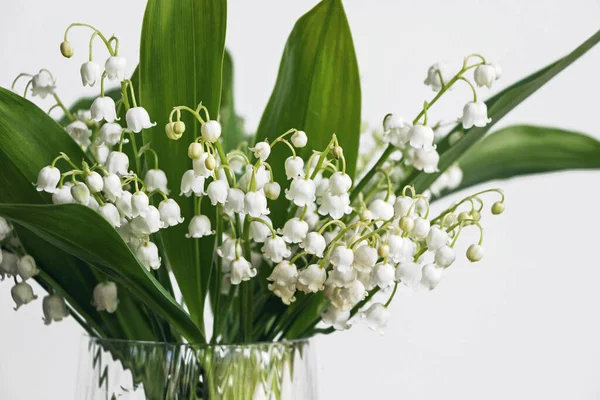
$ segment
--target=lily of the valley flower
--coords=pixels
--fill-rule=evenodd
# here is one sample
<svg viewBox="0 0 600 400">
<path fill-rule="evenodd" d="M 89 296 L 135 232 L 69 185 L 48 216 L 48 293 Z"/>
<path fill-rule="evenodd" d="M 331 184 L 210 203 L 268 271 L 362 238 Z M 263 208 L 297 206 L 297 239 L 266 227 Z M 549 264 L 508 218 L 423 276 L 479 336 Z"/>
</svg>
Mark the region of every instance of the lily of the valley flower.
<svg viewBox="0 0 600 400">
<path fill-rule="evenodd" d="M 214 143 L 218 140 L 221 135 L 222 129 L 221 125 L 218 121 L 214 120 L 210 120 L 201 125 L 201 130 L 202 138 L 210 143 Z"/>
<path fill-rule="evenodd" d="M 17 266 L 17 270 L 19 275 L 23 281 L 27 280 L 34 276 L 39 274 L 39 270 L 33 257 L 29 255 L 25 255 L 19 259 Z"/>
<path fill-rule="evenodd" d="M 109 313 L 114 313 L 117 309 L 119 303 L 118 296 L 117 285 L 113 282 L 108 281 L 99 283 L 95 288 L 93 294 L 93 299 L 92 304 L 96 309 L 98 311 L 105 311 Z"/>
<path fill-rule="evenodd" d="M 119 56 L 110 56 L 105 63 L 106 76 L 110 81 L 116 80 L 121 81 L 125 79 L 126 58 Z"/>
<path fill-rule="evenodd" d="M 282 230 L 281 231 L 282 237 L 286 242 L 291 243 L 300 243 L 305 238 L 308 233 L 308 224 L 304 221 L 297 218 L 292 218 L 286 222 Z"/>
<path fill-rule="evenodd" d="M 485 64 L 477 67 L 474 72 L 474 80 L 478 87 L 487 86 L 485 87 L 491 88 L 492 84 L 496 79 L 496 69 L 493 65 Z"/>
<path fill-rule="evenodd" d="M 121 219 L 120 214 L 116 206 L 111 203 L 106 203 L 103 205 L 99 206 L 98 210 L 97 210 L 99 214 L 103 216 L 113 227 L 121 227 Z"/>
<path fill-rule="evenodd" d="M 119 143 L 123 130 L 121 126 L 117 123 L 112 122 L 103 124 L 98 133 L 98 143 L 105 143 L 108 145 L 113 146 Z"/>
<path fill-rule="evenodd" d="M 300 247 L 304 249 L 308 253 L 306 254 L 311 254 L 315 255 L 320 258 L 323 257 L 323 253 L 327 245 L 325 239 L 322 235 L 317 232 L 309 232 L 306 236 L 302 242 L 300 243 Z"/>
<path fill-rule="evenodd" d="M 149 169 L 146 174 L 144 178 L 144 183 L 146 186 L 146 191 L 151 192 L 157 190 L 165 194 L 169 193 L 168 186 L 167 188 L 168 182 L 167 177 L 164 171 L 160 169 Z"/>
<path fill-rule="evenodd" d="M 248 281 L 249 280 L 256 275 L 257 272 L 255 268 L 252 267 L 251 263 L 244 258 L 240 256 L 232 261 L 231 266 L 231 270 L 230 274 L 231 284 L 237 285 L 244 281 Z"/>
<path fill-rule="evenodd" d="M 131 131 L 135 133 L 139 133 L 144 129 L 149 129 L 156 125 L 156 123 L 151 122 L 150 117 L 148 113 L 145 108 L 141 107 L 133 107 L 128 110 L 126 114 L 126 118 L 127 128 Z"/>
<path fill-rule="evenodd" d="M 468 129 L 474 126 L 479 127 L 483 127 L 487 125 L 491 120 L 487 115 L 487 105 L 483 102 L 478 101 L 476 102 L 469 102 L 465 105 L 463 109 L 462 124 L 464 129 Z"/>
<path fill-rule="evenodd" d="M 261 249 L 265 257 L 275 263 L 280 263 L 284 259 L 290 256 L 291 252 L 282 237 L 276 236 L 274 237 L 270 237 L 265 240 L 264 245 Z"/>
<path fill-rule="evenodd" d="M 180 208 L 178 204 L 175 200 L 171 199 L 168 199 L 161 201 L 158 208 L 160 213 L 160 218 L 163 222 L 166 227 L 170 226 L 174 226 L 178 224 L 183 222 L 184 218 L 181 216 L 181 212 Z"/>
<path fill-rule="evenodd" d="M 302 147 L 306 146 L 308 139 L 306 133 L 303 131 L 296 131 L 291 137 L 291 141 L 294 146 L 298 148 L 302 148 Z"/>
<path fill-rule="evenodd" d="M 94 100 L 91 106 L 90 110 L 92 119 L 97 122 L 104 120 L 109 123 L 113 122 L 117 119 L 115 102 L 112 98 L 108 97 L 99 97 Z"/>
<path fill-rule="evenodd" d="M 384 331 L 387 326 L 388 321 L 390 316 L 390 312 L 383 304 L 379 303 L 373 303 L 370 307 L 363 312 L 363 315 L 369 328 L 383 335 Z"/>
<path fill-rule="evenodd" d="M 320 268 L 318 264 L 312 264 L 298 272 L 297 284 L 297 288 L 302 291 L 306 293 L 316 293 L 324 289 L 324 284 L 326 280 L 327 276 L 326 272 L 324 268 Z"/>
<path fill-rule="evenodd" d="M 136 248 L 135 252 L 137 257 L 142 263 L 148 271 L 153 270 L 160 268 L 161 264 L 161 258 L 160 258 L 157 246 L 153 243 L 149 241 L 147 241 Z"/>
<path fill-rule="evenodd" d="M 45 325 L 49 325 L 53 322 L 59 322 L 70 315 L 66 305 L 65 301 L 63 297 L 55 294 L 51 294 L 44 297 L 42 303 L 42 307 L 44 316 L 43 320 Z"/>
<path fill-rule="evenodd" d="M 49 72 L 45 70 L 41 70 L 38 74 L 34 75 L 31 80 L 31 88 L 33 96 L 38 96 L 44 100 L 50 93 L 50 95 L 54 94 L 54 90 L 56 89 L 55 83 L 52 76 Z"/>
<path fill-rule="evenodd" d="M 210 220 L 207 216 L 203 215 L 197 215 L 192 218 L 189 224 L 188 231 L 186 235 L 187 238 L 201 238 L 205 236 L 212 235 L 216 232 L 211 229 L 211 224 Z"/>
<path fill-rule="evenodd" d="M 433 290 L 437 286 L 441 280 L 443 276 L 444 269 L 439 267 L 434 264 L 426 264 L 422 269 L 422 278 L 420 282 L 421 286 L 429 290 Z"/>
<path fill-rule="evenodd" d="M 67 132 L 80 146 L 87 147 L 92 143 L 90 139 L 92 134 L 91 130 L 87 127 L 86 123 L 82 121 L 77 120 L 72 122 L 65 128 Z"/>
<path fill-rule="evenodd" d="M 82 86 L 90 86 L 90 87 L 94 86 L 96 82 L 100 80 L 101 72 L 101 67 L 96 63 L 92 61 L 89 61 L 82 64 L 80 70 L 82 81 Z"/>
<path fill-rule="evenodd" d="M 330 305 L 326 311 L 321 314 L 322 321 L 326 324 L 332 326 L 336 330 L 345 330 L 350 328 L 348 321 L 350 317 L 350 310 L 341 310 L 337 308 L 332 305 Z"/>
<path fill-rule="evenodd" d="M 44 191 L 49 193 L 53 193 L 57 190 L 57 186 L 60 180 L 61 174 L 60 170 L 58 168 L 51 166 L 46 166 L 39 171 L 36 187 L 37 191 Z"/>
<path fill-rule="evenodd" d="M 108 156 L 106 166 L 107 171 L 111 174 L 116 174 L 122 176 L 129 174 L 129 160 L 128 156 L 124 153 L 119 151 L 112 151 Z"/>
<path fill-rule="evenodd" d="M 27 304 L 36 299 L 38 297 L 34 294 L 33 289 L 27 282 L 21 282 L 14 285 L 11 290 L 11 295 L 15 303 L 15 310 L 17 310 L 22 306 Z"/>
</svg>

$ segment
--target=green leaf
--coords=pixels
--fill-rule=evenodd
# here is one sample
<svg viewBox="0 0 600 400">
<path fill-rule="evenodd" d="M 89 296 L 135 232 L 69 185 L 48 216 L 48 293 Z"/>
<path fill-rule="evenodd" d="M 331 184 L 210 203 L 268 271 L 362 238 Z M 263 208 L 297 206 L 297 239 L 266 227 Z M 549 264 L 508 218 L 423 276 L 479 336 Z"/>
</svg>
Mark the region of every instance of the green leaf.
<svg viewBox="0 0 600 400">
<path fill-rule="evenodd" d="M 50 196 L 36 191 L 33 183 L 42 167 L 49 164 L 61 151 L 67 152 L 76 163 L 86 158 L 82 151 L 63 129 L 45 113 L 29 101 L 5 89 L 0 88 L 0 187 L 10 189 L 0 191 L 0 203 L 33 203 L 42 204 L 49 201 Z M 17 226 L 18 235 L 28 253 L 32 255 L 45 273 L 44 280 L 51 280 L 56 290 L 66 297 L 73 308 L 96 326 L 99 333 L 109 337 L 136 339 L 151 338 L 146 324 L 135 324 L 136 317 L 122 318 L 128 321 L 130 335 L 125 334 L 125 330 L 115 318 L 123 312 L 118 311 L 116 316 L 109 316 L 98 312 L 90 305 L 91 295 L 101 273 L 91 269 L 89 265 L 68 254 L 35 235 L 25 228 Z M 123 301 L 128 301 L 129 294 L 123 293 Z"/>
<path fill-rule="evenodd" d="M 76 257 L 100 268 L 108 275 L 123 284 L 147 305 L 168 321 L 190 341 L 203 342 L 205 338 L 185 311 L 169 294 L 143 265 L 139 262 L 114 228 L 98 213 L 85 206 L 77 204 L 51 205 L 0 204 L 0 215 L 26 228 L 50 243 Z"/>
<path fill-rule="evenodd" d="M 484 128 L 475 127 L 467 130 L 465 136 L 450 148 L 447 136 L 439 145 L 439 150 L 441 154 L 439 165 L 440 172 L 435 174 L 413 173 L 406 182 L 414 185 L 417 191 L 421 192 L 430 186 L 435 179 L 488 132 L 492 126 L 551 79 L 578 59 L 600 41 L 600 30 L 568 55 L 516 83 L 487 100 L 488 114 L 492 121 Z M 457 126 L 452 132 L 460 131 L 463 127 Z"/>
<path fill-rule="evenodd" d="M 308 145 L 300 152 L 304 158 L 314 150 L 323 150 L 330 140 L 333 133 L 337 135 L 344 152 L 347 164 L 347 171 L 352 177 L 355 172 L 360 132 L 361 116 L 361 95 L 359 71 L 350 29 L 341 0 L 324 0 L 297 21 L 288 39 L 280 65 L 278 77 L 273 91 L 258 128 L 256 142 L 267 139 L 272 140 L 293 127 L 305 131 L 308 137 Z M 275 178 L 283 188 L 289 187 L 284 172 L 284 161 L 289 155 L 284 148 L 271 154 L 269 161 L 273 167 Z M 271 215 L 274 225 L 280 226 L 285 218 L 289 202 L 281 195 L 279 200 L 270 205 Z"/>
<path fill-rule="evenodd" d="M 161 233 L 169 264 L 178 282 L 192 318 L 202 327 L 204 303 L 214 256 L 215 235 L 199 239 L 186 239 L 187 224 L 194 215 L 194 198 L 177 196 L 182 175 L 193 166 L 187 155 L 188 146 L 199 134 L 199 124 L 187 113 L 182 113 L 182 119 L 186 125 L 186 131 L 180 140 L 174 141 L 167 138 L 164 129 L 173 106 L 183 105 L 193 108 L 200 102 L 207 107 L 213 119 L 217 119 L 220 102 L 222 68 L 224 49 L 227 5 L 225 0 L 149 0 L 144 17 L 142 31 L 139 68 L 140 74 L 139 101 L 148 111 L 157 126 L 144 132 L 144 142 L 150 142 L 152 147 L 158 154 L 161 168 L 166 172 L 170 187 L 186 221 Z M 212 213 L 214 224 L 214 208 L 208 208 Z"/>
<path fill-rule="evenodd" d="M 580 133 L 547 127 L 521 125 L 507 127 L 489 135 L 475 145 L 459 159 L 459 164 L 463 171 L 463 179 L 461 185 L 452 192 L 485 182 L 493 180 L 504 179 L 525 175 L 571 169 L 595 169 L 600 168 L 600 142 L 592 137 Z"/>
<path fill-rule="evenodd" d="M 249 140 L 249 137 L 244 130 L 243 123 L 243 119 L 237 115 L 235 108 L 234 95 L 234 72 L 233 61 L 230 53 L 225 50 L 223 61 L 222 93 L 220 106 L 219 117 L 222 128 L 223 145 L 226 151 L 233 150 L 242 142 Z"/>
</svg>

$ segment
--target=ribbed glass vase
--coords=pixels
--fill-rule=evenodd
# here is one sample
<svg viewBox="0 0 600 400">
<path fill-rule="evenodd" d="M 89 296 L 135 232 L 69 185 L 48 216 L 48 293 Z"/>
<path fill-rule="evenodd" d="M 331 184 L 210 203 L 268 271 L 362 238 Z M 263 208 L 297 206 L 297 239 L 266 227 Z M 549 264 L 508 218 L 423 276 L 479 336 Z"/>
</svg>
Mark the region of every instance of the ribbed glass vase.
<svg viewBox="0 0 600 400">
<path fill-rule="evenodd" d="M 76 396 L 77 400 L 143 400 L 298 400 L 317 399 L 316 367 L 310 341 L 304 340 L 237 345 L 203 345 L 175 344 L 87 338 L 82 343 Z"/>
</svg>

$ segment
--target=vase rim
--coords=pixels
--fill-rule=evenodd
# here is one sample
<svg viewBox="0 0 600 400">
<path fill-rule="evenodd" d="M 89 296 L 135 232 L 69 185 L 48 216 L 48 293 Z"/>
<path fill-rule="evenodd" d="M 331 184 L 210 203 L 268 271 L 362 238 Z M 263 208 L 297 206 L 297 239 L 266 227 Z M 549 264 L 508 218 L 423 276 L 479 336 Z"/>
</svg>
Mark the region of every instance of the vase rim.
<svg viewBox="0 0 600 400">
<path fill-rule="evenodd" d="M 137 340 L 110 338 L 104 338 L 91 336 L 85 333 L 82 337 L 91 342 L 104 343 L 126 343 L 150 346 L 189 346 L 205 348 L 218 348 L 261 347 L 275 345 L 293 346 L 310 342 L 310 338 L 289 339 L 277 341 L 265 341 L 261 342 L 239 343 L 214 344 L 206 343 L 193 343 L 183 342 L 179 343 L 173 342 L 139 340 Z"/>
</svg>

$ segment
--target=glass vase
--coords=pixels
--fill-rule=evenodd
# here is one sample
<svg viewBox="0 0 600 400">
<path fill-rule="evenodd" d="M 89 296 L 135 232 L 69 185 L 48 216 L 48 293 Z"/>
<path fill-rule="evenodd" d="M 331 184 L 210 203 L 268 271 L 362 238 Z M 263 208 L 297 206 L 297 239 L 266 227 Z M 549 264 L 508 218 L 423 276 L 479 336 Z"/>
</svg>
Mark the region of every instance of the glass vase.
<svg viewBox="0 0 600 400">
<path fill-rule="evenodd" d="M 82 343 L 76 393 L 76 400 L 143 400 L 290 400 L 317 399 L 315 358 L 310 342 L 303 340 L 236 345 L 198 345 L 99 339 L 85 337 Z"/>
</svg>

